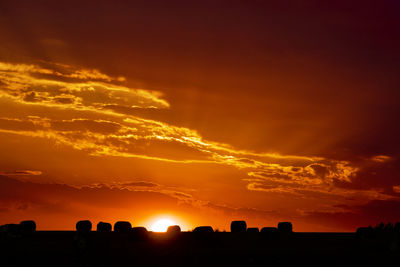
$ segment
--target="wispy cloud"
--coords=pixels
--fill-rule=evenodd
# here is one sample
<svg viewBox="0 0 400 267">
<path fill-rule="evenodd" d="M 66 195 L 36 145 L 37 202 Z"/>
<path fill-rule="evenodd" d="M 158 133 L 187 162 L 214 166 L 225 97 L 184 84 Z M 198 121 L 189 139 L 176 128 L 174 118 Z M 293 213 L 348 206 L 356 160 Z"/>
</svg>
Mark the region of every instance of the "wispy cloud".
<svg viewBox="0 0 400 267">
<path fill-rule="evenodd" d="M 14 171 L 0 171 L 0 175 L 13 176 L 32 176 L 30 175 L 37 176 L 42 175 L 42 172 L 37 170 L 18 170 Z"/>
<path fill-rule="evenodd" d="M 120 77 L 114 78 L 102 73 L 97 70 L 79 69 L 75 69 L 69 66 L 57 64 L 50 65 L 53 69 L 47 68 L 37 65 L 19 64 L 15 64 L 0 62 L 0 96 L 12 98 L 16 101 L 34 104 L 77 109 L 81 110 L 104 111 L 104 108 L 110 105 L 125 107 L 152 108 L 168 108 L 169 104 L 166 100 L 162 99 L 162 95 L 159 91 L 131 88 L 122 85 L 126 78 Z"/>
<path fill-rule="evenodd" d="M 165 123 L 137 118 L 128 118 L 118 121 L 80 119 L 64 120 L 53 120 L 48 118 L 30 117 L 26 119 L 1 118 L 2 125 L 6 125 L 0 131 L 35 137 L 50 138 L 61 144 L 70 146 L 78 150 L 82 150 L 92 155 L 100 156 L 132 157 L 181 163 L 201 162 L 228 165 L 246 171 L 249 190 L 304 195 L 309 191 L 323 192 L 331 195 L 336 191 L 343 194 L 343 190 L 335 188 L 334 183 L 338 181 L 350 182 L 351 177 L 359 170 L 348 162 L 315 157 L 285 156 L 274 154 L 257 153 L 236 149 L 226 144 L 205 141 L 196 131 L 185 128 L 172 126 Z"/>
</svg>

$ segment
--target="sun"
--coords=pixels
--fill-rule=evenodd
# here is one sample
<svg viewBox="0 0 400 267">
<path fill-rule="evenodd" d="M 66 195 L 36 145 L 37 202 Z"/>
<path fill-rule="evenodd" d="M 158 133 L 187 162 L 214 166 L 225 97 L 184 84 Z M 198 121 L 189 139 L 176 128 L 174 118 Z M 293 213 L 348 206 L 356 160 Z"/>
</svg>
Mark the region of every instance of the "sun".
<svg viewBox="0 0 400 267">
<path fill-rule="evenodd" d="M 164 218 L 162 219 L 160 219 L 153 223 L 151 227 L 151 230 L 155 232 L 166 232 L 169 226 L 174 225 L 176 225 L 176 223 L 172 220 Z"/>
</svg>

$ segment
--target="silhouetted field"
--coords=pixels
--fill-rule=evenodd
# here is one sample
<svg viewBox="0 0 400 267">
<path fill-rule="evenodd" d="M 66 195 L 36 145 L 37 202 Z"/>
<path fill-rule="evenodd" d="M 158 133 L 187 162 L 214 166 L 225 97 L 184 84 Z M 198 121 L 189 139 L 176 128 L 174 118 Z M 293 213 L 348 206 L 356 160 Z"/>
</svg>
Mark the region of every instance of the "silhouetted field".
<svg viewBox="0 0 400 267">
<path fill-rule="evenodd" d="M 366 235 L 362 233 L 302 233 L 278 231 L 274 233 L 269 231 L 214 232 L 197 230 L 192 232 L 181 232 L 176 229 L 166 233 L 147 232 L 144 228 L 134 228 L 129 231 L 111 231 L 101 232 L 88 229 L 73 231 L 35 231 L 4 235 L 0 238 L 1 258 L 1 266 L 400 266 L 400 256 L 398 233 Z"/>
</svg>

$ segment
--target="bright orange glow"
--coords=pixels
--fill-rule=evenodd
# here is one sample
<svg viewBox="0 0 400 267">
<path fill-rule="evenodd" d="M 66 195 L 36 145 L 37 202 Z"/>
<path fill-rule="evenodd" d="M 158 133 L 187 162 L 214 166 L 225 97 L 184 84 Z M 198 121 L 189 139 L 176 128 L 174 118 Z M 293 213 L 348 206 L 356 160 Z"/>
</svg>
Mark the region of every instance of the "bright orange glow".
<svg viewBox="0 0 400 267">
<path fill-rule="evenodd" d="M 155 232 L 166 232 L 169 226 L 177 224 L 174 221 L 169 219 L 163 218 L 158 220 L 151 226 L 151 230 Z"/>
</svg>

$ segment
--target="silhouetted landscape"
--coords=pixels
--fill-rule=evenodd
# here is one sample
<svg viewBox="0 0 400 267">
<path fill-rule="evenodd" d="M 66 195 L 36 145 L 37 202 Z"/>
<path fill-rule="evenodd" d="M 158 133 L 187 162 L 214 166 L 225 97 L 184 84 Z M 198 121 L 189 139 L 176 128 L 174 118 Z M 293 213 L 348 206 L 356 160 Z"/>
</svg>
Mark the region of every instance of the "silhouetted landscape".
<svg viewBox="0 0 400 267">
<path fill-rule="evenodd" d="M 130 222 L 120 221 L 112 225 L 106 222 L 99 222 L 94 230 L 91 221 L 83 220 L 76 223 L 76 231 L 36 231 L 35 221 L 23 221 L 19 224 L 7 224 L 0 227 L 1 266 L 212 266 L 358 266 L 394 266 L 399 262 L 400 252 L 400 223 L 392 224 L 380 224 L 375 227 L 359 227 L 355 233 L 332 233 L 294 232 L 291 222 L 280 222 L 277 227 L 247 228 L 246 221 L 232 221 L 230 232 L 217 232 L 210 226 L 200 226 L 188 232 L 182 232 L 178 225 L 169 226 L 167 232 L 163 233 L 147 231 L 146 227 L 132 227 Z"/>
<path fill-rule="evenodd" d="M 400 266 L 400 0 L 282 0 L 0 0 L 0 267 L 27 266 L 78 266 L 87 267 L 124 266 L 224 266 L 310 267 L 341 266 Z"/>
</svg>

